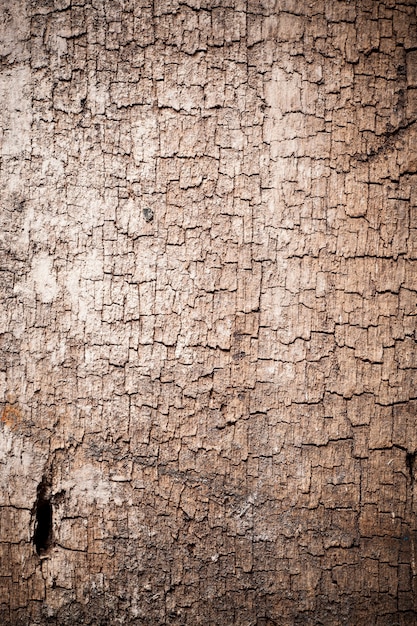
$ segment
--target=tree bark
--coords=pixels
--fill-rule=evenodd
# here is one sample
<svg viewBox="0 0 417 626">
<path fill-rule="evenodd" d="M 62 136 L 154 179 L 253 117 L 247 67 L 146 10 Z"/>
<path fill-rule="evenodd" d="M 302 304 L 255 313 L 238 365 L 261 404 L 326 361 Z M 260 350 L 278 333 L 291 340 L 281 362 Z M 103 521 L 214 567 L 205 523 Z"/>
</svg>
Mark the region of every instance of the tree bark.
<svg viewBox="0 0 417 626">
<path fill-rule="evenodd" d="M 392 626 L 417 623 L 415 486 L 417 445 L 416 344 L 417 172 L 417 42 L 415 1 L 186 0 L 14 0 L 0 5 L 2 287 L 0 385 L 2 402 L 0 429 L 0 622 L 5 625 L 77 624 L 290 626 L 303 624 Z"/>
</svg>

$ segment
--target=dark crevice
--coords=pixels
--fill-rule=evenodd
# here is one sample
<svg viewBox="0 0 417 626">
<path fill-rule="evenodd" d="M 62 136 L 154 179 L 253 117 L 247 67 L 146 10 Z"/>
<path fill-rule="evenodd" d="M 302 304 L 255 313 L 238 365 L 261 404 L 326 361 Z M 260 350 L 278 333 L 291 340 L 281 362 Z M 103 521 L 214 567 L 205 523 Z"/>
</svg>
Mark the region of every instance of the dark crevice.
<svg viewBox="0 0 417 626">
<path fill-rule="evenodd" d="M 35 530 L 33 538 L 33 542 L 35 546 L 37 554 L 41 556 L 46 554 L 52 545 L 52 532 L 53 512 L 50 495 L 50 484 L 47 478 L 44 476 L 41 482 L 38 486 L 37 493 L 37 499 L 35 505 Z"/>
<path fill-rule="evenodd" d="M 411 482 L 412 483 L 414 483 L 417 452 L 407 452 L 406 457 L 406 464 L 409 474 Z"/>
</svg>

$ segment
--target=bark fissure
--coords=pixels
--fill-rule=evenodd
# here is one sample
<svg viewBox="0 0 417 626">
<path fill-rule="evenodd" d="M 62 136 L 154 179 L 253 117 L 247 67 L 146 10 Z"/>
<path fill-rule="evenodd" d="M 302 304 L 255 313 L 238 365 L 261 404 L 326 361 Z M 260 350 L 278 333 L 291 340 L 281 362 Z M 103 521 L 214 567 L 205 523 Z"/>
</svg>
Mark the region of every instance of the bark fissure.
<svg viewBox="0 0 417 626">
<path fill-rule="evenodd" d="M 46 477 L 43 478 L 37 489 L 37 497 L 34 509 L 35 515 L 35 529 L 33 537 L 33 542 L 35 546 L 37 554 L 41 556 L 46 554 L 52 546 L 53 540 L 52 530 L 53 526 L 53 510 L 50 495 L 50 483 Z"/>
</svg>

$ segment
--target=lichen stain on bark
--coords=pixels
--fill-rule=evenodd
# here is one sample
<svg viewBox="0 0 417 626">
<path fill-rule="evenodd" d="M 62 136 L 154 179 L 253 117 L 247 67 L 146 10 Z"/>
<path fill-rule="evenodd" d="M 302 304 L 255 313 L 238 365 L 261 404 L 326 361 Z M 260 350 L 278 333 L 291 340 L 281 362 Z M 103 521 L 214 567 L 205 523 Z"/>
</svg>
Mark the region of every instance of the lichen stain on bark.
<svg viewBox="0 0 417 626">
<path fill-rule="evenodd" d="M 22 417 L 20 409 L 16 406 L 8 404 L 6 404 L 3 409 L 1 414 L 0 421 L 4 424 L 10 428 L 14 428 L 21 421 Z"/>
</svg>

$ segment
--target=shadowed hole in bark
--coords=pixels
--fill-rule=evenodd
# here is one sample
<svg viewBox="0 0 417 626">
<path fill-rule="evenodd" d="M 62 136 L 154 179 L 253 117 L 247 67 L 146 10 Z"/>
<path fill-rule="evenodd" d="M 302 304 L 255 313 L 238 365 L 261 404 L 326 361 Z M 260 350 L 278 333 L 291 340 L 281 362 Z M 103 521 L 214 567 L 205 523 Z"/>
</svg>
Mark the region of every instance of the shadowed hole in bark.
<svg viewBox="0 0 417 626">
<path fill-rule="evenodd" d="M 150 222 L 152 221 L 154 217 L 154 213 L 152 209 L 148 207 L 143 209 L 143 215 L 146 222 Z"/>
<path fill-rule="evenodd" d="M 52 525 L 53 513 L 52 506 L 49 496 L 48 498 L 49 485 L 44 476 L 38 487 L 37 492 L 37 498 L 35 506 L 35 513 L 36 517 L 33 541 L 38 555 L 43 555 L 48 551 L 52 544 Z"/>
<path fill-rule="evenodd" d="M 415 472 L 415 468 L 416 462 L 417 452 L 408 452 L 406 455 L 406 465 L 408 469 L 410 477 L 412 483 L 414 482 Z"/>
</svg>

